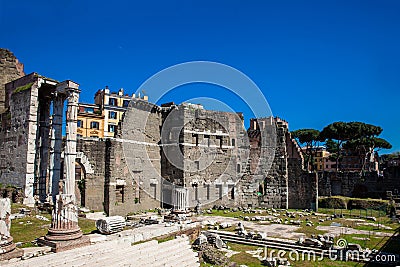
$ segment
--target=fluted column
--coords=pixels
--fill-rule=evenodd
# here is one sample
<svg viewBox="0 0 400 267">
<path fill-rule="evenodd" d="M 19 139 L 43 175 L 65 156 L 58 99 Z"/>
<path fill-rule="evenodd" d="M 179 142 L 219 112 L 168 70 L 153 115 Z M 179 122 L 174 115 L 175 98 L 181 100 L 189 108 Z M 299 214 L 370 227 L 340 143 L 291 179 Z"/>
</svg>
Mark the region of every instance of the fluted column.
<svg viewBox="0 0 400 267">
<path fill-rule="evenodd" d="M 57 97 L 54 104 L 54 125 L 53 129 L 54 137 L 52 144 L 54 144 L 54 150 L 52 156 L 52 194 L 54 203 L 54 207 L 52 219 L 52 224 L 48 234 L 45 238 L 52 241 L 63 241 L 81 238 L 82 234 L 78 225 L 78 212 L 75 200 L 75 170 L 76 148 L 76 129 L 79 93 L 78 84 L 70 81 L 66 81 L 57 85 L 57 94 L 65 96 L 61 98 Z M 60 138 L 62 117 L 63 101 L 66 97 L 67 101 L 66 122 L 66 138 L 64 152 L 64 169 L 65 175 L 63 189 L 62 193 L 58 192 L 59 179 L 61 166 L 59 157 L 61 150 L 62 139 Z"/>
<path fill-rule="evenodd" d="M 78 100 L 80 91 L 76 88 L 67 88 L 67 107 L 66 130 L 66 138 L 64 158 L 64 164 L 66 175 L 65 179 L 64 194 L 73 195 L 75 198 L 75 162 L 76 158 L 77 126 Z"/>
</svg>

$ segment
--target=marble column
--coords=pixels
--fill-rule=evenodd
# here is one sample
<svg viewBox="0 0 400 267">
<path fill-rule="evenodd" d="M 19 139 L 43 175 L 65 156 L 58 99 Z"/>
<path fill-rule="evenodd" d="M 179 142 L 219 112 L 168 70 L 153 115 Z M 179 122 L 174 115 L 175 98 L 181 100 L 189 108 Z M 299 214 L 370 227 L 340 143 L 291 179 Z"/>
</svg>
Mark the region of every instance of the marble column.
<svg viewBox="0 0 400 267">
<path fill-rule="evenodd" d="M 55 172 L 57 168 L 53 168 L 53 176 L 52 182 L 53 186 L 52 195 L 56 196 L 52 219 L 52 223 L 47 235 L 39 242 L 43 244 L 51 246 L 53 251 L 57 252 L 65 250 L 90 244 L 89 238 L 83 236 L 78 224 L 78 210 L 76 205 L 75 188 L 75 170 L 76 148 L 77 135 L 76 134 L 77 122 L 78 102 L 80 90 L 78 88 L 79 85 L 71 81 L 66 81 L 56 86 L 59 94 L 64 94 L 67 100 L 66 123 L 66 135 L 64 153 L 64 170 L 65 176 L 63 188 L 63 192 L 56 195 L 57 192 L 58 182 Z M 57 134 L 55 133 L 54 143 L 57 141 Z M 57 164 L 57 160 L 54 160 L 53 167 Z M 58 155 L 58 151 L 54 150 L 54 155 Z M 61 109 L 60 105 L 56 106 Z"/>
</svg>

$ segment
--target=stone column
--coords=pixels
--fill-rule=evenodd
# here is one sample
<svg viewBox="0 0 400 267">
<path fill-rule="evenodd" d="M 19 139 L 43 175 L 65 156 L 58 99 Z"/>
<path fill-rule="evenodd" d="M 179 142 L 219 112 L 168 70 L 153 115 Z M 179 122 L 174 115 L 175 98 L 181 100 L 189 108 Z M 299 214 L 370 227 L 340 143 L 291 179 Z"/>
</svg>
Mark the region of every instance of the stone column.
<svg viewBox="0 0 400 267">
<path fill-rule="evenodd" d="M 52 225 L 46 238 L 55 241 L 76 239 L 82 236 L 82 233 L 78 225 L 78 213 L 75 201 L 75 170 L 76 148 L 76 136 L 77 106 L 80 91 L 76 88 L 68 87 L 65 88 L 65 93 L 67 97 L 66 128 L 66 139 L 64 151 L 64 170 L 65 176 L 63 189 L 63 193 L 56 196 L 55 207 L 53 212 Z M 58 184 L 57 178 L 54 174 L 53 185 L 53 190 L 52 194 L 54 195 L 56 191 L 55 188 Z"/>
<path fill-rule="evenodd" d="M 189 198 L 188 193 L 186 188 L 178 188 L 176 186 L 173 190 L 172 198 L 173 204 L 173 206 L 175 210 L 186 210 L 186 209 L 188 206 L 189 201 L 188 196 Z"/>
<path fill-rule="evenodd" d="M 19 257 L 23 255 L 23 250 L 17 249 L 15 244 L 10 234 L 11 222 L 11 202 L 9 198 L 0 198 L 0 260 L 7 260 L 12 258 Z"/>
<path fill-rule="evenodd" d="M 68 194 L 73 196 L 75 199 L 75 162 L 76 158 L 77 126 L 78 102 L 80 90 L 72 88 L 68 88 L 67 95 L 68 93 L 67 103 L 66 134 L 66 138 L 64 158 L 64 165 L 66 173 L 65 183 L 64 190 L 64 194 Z"/>
<path fill-rule="evenodd" d="M 66 81 L 56 86 L 58 92 L 63 93 L 67 96 L 66 129 L 66 139 L 64 153 L 64 168 L 65 176 L 63 189 L 63 193 L 57 195 L 52 217 L 52 223 L 47 235 L 38 242 L 51 246 L 53 251 L 57 252 L 65 250 L 90 244 L 89 238 L 83 236 L 78 224 L 78 212 L 76 204 L 75 191 L 75 170 L 76 148 L 76 129 L 79 93 L 78 84 L 71 81 Z M 54 187 L 59 185 L 57 179 L 53 171 L 53 190 L 52 194 L 54 195 L 56 191 Z"/>
<path fill-rule="evenodd" d="M 39 178 L 38 185 L 40 201 L 45 203 L 47 196 L 47 180 L 48 162 L 49 148 L 49 144 L 50 116 L 49 118 L 50 112 L 50 98 L 46 98 L 41 100 L 40 107 L 40 115 L 39 119 L 40 121 L 39 125 L 40 143 L 40 159 Z"/>
<path fill-rule="evenodd" d="M 59 193 L 59 185 L 61 174 L 61 162 L 62 140 L 62 124 L 63 110 L 64 96 L 61 94 L 57 94 L 54 99 L 53 104 L 53 115 L 52 119 L 51 140 L 50 156 L 49 177 L 49 192 L 52 196 L 53 205 L 56 202 L 56 197 Z"/>
</svg>

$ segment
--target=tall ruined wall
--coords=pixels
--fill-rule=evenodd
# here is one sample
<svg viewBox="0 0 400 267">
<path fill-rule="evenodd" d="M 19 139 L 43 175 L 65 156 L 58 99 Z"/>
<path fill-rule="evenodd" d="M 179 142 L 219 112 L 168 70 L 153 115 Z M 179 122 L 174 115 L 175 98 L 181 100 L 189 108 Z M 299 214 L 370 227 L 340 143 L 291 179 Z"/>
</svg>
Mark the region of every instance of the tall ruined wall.
<svg viewBox="0 0 400 267">
<path fill-rule="evenodd" d="M 311 173 L 303 168 L 304 164 L 304 160 L 301 153 L 301 150 L 297 143 L 291 136 L 290 131 L 286 135 L 286 140 L 288 156 L 287 155 L 288 167 L 288 207 L 294 209 L 310 209 L 317 210 L 318 198 L 318 175 L 315 173 Z"/>
<path fill-rule="evenodd" d="M 85 192 L 82 197 L 86 198 L 83 201 L 77 200 L 77 203 L 83 203 L 84 206 L 92 210 L 104 210 L 104 194 L 106 162 L 105 157 L 106 153 L 106 142 L 98 139 L 86 138 L 85 139 L 79 138 L 77 141 L 77 162 L 80 164 L 84 174 L 80 179 L 84 179 L 85 188 Z"/>
<path fill-rule="evenodd" d="M 286 141 L 285 137 L 288 130 L 287 124 L 277 120 L 276 125 L 276 139 L 275 156 L 270 169 L 264 181 L 264 193 L 260 201 L 260 205 L 263 206 L 278 208 L 288 208 L 288 173 L 287 158 Z"/>
<path fill-rule="evenodd" d="M 13 53 L 6 49 L 0 48 L 0 114 L 5 111 L 5 84 L 21 77 L 25 75 L 24 72 L 24 67 L 22 63 L 20 63 Z"/>
<path fill-rule="evenodd" d="M 251 126 L 248 132 L 250 144 L 250 154 L 248 168 L 247 172 L 241 181 L 240 185 L 243 197 L 243 204 L 250 206 L 258 206 L 274 208 L 287 208 L 288 184 L 288 171 L 287 160 L 286 141 L 285 136 L 287 132 L 287 123 L 269 116 L 268 118 L 251 119 Z"/>
</svg>

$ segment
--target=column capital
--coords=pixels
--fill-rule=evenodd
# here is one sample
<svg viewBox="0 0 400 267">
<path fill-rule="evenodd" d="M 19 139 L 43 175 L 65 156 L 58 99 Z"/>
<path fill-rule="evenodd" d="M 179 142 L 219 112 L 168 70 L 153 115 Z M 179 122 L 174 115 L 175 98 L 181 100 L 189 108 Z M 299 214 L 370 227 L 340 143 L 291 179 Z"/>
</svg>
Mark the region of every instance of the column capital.
<svg viewBox="0 0 400 267">
<path fill-rule="evenodd" d="M 79 84 L 70 80 L 67 80 L 62 82 L 58 84 L 57 83 L 56 90 L 57 92 L 66 94 L 69 91 L 76 91 L 80 92 L 79 88 Z"/>
</svg>

